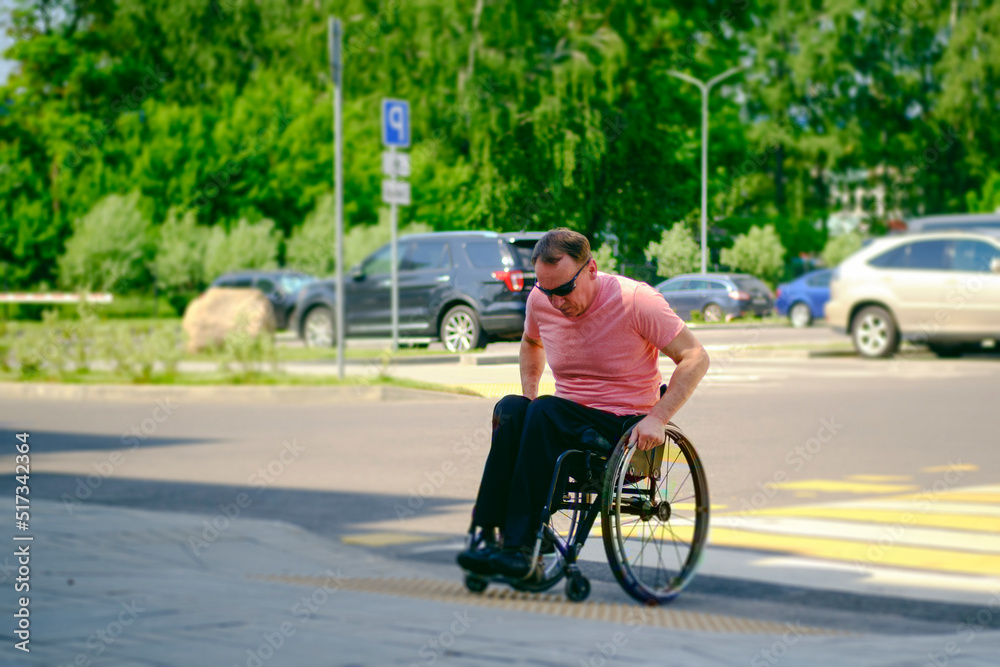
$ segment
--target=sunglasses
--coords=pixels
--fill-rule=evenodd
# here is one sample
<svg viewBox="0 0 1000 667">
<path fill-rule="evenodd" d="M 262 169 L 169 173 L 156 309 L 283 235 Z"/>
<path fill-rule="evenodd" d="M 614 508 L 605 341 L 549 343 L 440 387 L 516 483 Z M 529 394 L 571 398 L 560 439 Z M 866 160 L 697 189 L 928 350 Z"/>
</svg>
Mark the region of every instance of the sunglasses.
<svg viewBox="0 0 1000 667">
<path fill-rule="evenodd" d="M 589 256 L 587 260 L 578 270 L 571 280 L 551 290 L 543 288 L 536 282 L 534 286 L 550 298 L 554 296 L 563 297 L 567 296 L 575 290 L 577 278 L 584 268 L 589 265 L 590 259 Z"/>
</svg>

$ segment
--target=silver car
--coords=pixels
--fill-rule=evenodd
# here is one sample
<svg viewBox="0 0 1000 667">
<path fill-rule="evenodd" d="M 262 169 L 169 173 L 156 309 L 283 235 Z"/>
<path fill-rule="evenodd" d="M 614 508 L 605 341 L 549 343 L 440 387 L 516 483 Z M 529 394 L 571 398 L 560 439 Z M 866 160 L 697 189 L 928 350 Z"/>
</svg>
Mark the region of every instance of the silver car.
<svg viewBox="0 0 1000 667">
<path fill-rule="evenodd" d="M 826 317 L 835 330 L 851 333 L 856 351 L 867 357 L 885 357 L 894 354 L 902 339 L 925 343 L 939 356 L 954 356 L 971 347 L 994 348 L 1000 335 L 1000 237 L 968 232 L 939 232 L 934 233 L 893 236 L 877 239 L 845 260 L 835 269 L 830 285 L 831 297 L 825 308 Z"/>
<path fill-rule="evenodd" d="M 748 274 L 706 273 L 681 274 L 658 284 L 655 288 L 662 294 L 673 309 L 682 319 L 690 320 L 693 312 L 700 312 L 706 322 L 718 322 L 751 314 L 759 316 L 770 314 L 774 307 L 774 298 L 770 289 L 760 280 Z"/>
</svg>

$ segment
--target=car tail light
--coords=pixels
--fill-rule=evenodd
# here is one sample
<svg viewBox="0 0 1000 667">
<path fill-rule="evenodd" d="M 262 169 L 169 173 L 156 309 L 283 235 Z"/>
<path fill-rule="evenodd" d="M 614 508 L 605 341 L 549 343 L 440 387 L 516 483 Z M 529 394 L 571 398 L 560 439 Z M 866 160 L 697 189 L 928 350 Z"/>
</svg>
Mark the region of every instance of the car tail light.
<svg viewBox="0 0 1000 667">
<path fill-rule="evenodd" d="M 491 274 L 494 279 L 502 281 L 511 292 L 520 292 L 524 287 L 524 275 L 522 270 L 503 270 L 501 271 L 495 271 Z"/>
<path fill-rule="evenodd" d="M 735 300 L 740 300 L 744 301 L 746 300 L 750 300 L 749 294 L 744 291 L 740 290 L 731 290 L 728 294 L 729 297 Z"/>
</svg>

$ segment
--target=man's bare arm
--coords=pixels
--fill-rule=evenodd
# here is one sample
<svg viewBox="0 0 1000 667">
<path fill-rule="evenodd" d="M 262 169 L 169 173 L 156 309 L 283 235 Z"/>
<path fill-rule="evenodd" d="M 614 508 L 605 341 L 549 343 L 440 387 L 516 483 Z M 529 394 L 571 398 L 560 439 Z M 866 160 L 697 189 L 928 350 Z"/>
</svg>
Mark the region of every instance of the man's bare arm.
<svg viewBox="0 0 1000 667">
<path fill-rule="evenodd" d="M 519 354 L 520 375 L 522 387 L 522 394 L 533 401 L 538 395 L 538 387 L 540 379 L 545 367 L 545 353 L 541 340 L 531 339 L 525 334 L 522 338 Z"/>
<path fill-rule="evenodd" d="M 663 443 L 665 426 L 691 396 L 709 368 L 710 363 L 708 353 L 686 326 L 663 351 L 668 356 L 677 364 L 672 374 L 666 391 L 647 416 L 636 425 L 631 434 L 630 444 L 637 443 L 640 450 L 650 449 Z"/>
</svg>

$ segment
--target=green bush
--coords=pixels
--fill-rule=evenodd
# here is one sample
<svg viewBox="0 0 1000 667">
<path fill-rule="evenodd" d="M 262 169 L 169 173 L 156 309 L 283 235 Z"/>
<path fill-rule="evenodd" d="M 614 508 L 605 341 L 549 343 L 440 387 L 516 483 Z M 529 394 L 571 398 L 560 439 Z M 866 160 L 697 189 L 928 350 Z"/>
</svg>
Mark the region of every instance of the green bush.
<svg viewBox="0 0 1000 667">
<path fill-rule="evenodd" d="M 198 289 L 205 284 L 205 259 L 209 228 L 197 225 L 194 211 L 189 211 L 180 218 L 178 209 L 171 208 L 165 221 L 158 231 L 158 241 L 154 265 L 154 271 L 159 288 L 171 294 Z"/>
<path fill-rule="evenodd" d="M 700 247 L 695 241 L 690 231 L 683 222 L 677 222 L 670 229 L 663 232 L 660 241 L 650 243 L 644 252 L 647 260 L 656 262 L 658 274 L 666 278 L 697 270 L 700 266 Z"/>
<path fill-rule="evenodd" d="M 842 261 L 862 247 L 862 238 L 860 234 L 856 232 L 850 232 L 829 239 L 821 254 L 821 258 L 827 267 L 837 267 Z"/>
<path fill-rule="evenodd" d="M 246 219 L 242 219 L 228 233 L 220 226 L 213 227 L 207 239 L 205 254 L 204 278 L 208 283 L 228 272 L 244 269 L 272 269 L 277 267 L 278 248 L 281 236 L 280 232 L 275 230 L 273 221 L 265 219 L 253 224 L 249 223 Z"/>
<path fill-rule="evenodd" d="M 736 270 L 746 272 L 769 281 L 772 285 L 779 278 L 784 267 L 785 250 L 773 225 L 767 225 L 763 227 L 753 227 L 746 234 L 738 236 L 734 241 L 732 248 L 723 249 L 720 255 L 721 262 Z"/>
<path fill-rule="evenodd" d="M 84 216 L 73 223 L 73 236 L 66 241 L 65 252 L 58 260 L 61 284 L 71 289 L 90 290 L 96 289 L 109 290 L 120 289 L 122 284 L 134 287 L 148 283 L 146 263 L 149 252 L 150 223 L 139 209 L 139 192 L 134 192 L 128 196 L 110 195 L 101 200 Z"/>
<path fill-rule="evenodd" d="M 605 244 L 592 253 L 593 257 L 597 265 L 598 269 L 607 273 L 612 274 L 618 272 L 617 266 L 618 262 L 614 255 L 612 246 Z"/>
</svg>

